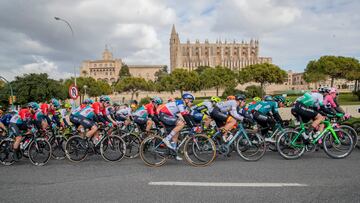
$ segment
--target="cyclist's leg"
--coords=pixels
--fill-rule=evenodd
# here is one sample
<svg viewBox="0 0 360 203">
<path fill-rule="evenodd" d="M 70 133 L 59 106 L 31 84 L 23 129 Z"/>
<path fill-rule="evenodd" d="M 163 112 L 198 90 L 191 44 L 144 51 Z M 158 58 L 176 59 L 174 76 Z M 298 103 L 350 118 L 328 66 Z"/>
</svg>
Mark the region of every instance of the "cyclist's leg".
<svg viewBox="0 0 360 203">
<path fill-rule="evenodd" d="M 149 117 L 146 122 L 146 129 L 145 127 L 146 132 L 149 132 L 151 130 L 151 126 L 152 127 L 154 122 L 153 122 Z"/>
<path fill-rule="evenodd" d="M 178 119 L 176 123 L 176 124 L 175 128 L 169 133 L 172 135 L 172 141 L 175 143 L 177 143 L 178 139 L 179 133 L 184 127 L 185 126 L 185 122 L 179 119 Z"/>
<path fill-rule="evenodd" d="M 204 121 L 204 129 L 206 130 L 209 126 L 212 120 L 210 116 L 204 115 L 203 119 Z"/>
</svg>

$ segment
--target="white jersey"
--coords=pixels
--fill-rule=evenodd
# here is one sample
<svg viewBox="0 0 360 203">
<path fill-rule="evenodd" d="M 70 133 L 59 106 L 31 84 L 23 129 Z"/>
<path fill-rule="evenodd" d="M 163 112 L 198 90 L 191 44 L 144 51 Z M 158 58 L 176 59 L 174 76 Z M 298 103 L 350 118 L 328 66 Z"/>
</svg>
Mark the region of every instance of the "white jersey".
<svg viewBox="0 0 360 203">
<path fill-rule="evenodd" d="M 116 115 L 125 116 L 130 116 L 132 113 L 132 111 L 130 107 L 122 106 L 124 107 L 120 107 L 120 109 L 116 111 Z"/>
<path fill-rule="evenodd" d="M 243 116 L 239 115 L 238 111 L 237 113 L 237 108 L 238 106 L 236 101 L 234 100 L 229 100 L 221 102 L 220 102 L 215 105 L 220 109 L 220 111 L 224 113 L 228 113 L 236 119 L 239 120 L 243 120 Z"/>
</svg>

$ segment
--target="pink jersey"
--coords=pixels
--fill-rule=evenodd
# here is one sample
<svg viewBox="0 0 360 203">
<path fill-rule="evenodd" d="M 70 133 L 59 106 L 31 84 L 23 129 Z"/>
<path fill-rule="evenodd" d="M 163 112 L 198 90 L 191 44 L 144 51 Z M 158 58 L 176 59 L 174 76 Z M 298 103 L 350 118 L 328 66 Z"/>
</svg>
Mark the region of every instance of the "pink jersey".
<svg viewBox="0 0 360 203">
<path fill-rule="evenodd" d="M 337 106 L 335 102 L 333 97 L 330 95 L 326 95 L 323 102 L 324 106 L 328 106 L 332 108 L 336 108 Z"/>
</svg>

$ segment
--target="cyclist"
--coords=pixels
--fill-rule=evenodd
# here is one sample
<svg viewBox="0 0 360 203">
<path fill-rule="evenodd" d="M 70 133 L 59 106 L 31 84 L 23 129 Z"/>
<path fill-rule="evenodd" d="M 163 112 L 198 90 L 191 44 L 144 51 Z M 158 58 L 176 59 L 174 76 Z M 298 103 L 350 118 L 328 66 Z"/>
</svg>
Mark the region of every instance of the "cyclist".
<svg viewBox="0 0 360 203">
<path fill-rule="evenodd" d="M 31 126 L 31 115 L 30 111 L 36 111 L 40 108 L 38 104 L 34 102 L 30 102 L 29 104 L 28 102 L 27 108 L 22 108 L 17 114 L 13 115 L 10 121 L 9 128 L 11 136 L 12 134 L 15 138 L 15 140 L 13 146 L 13 152 L 12 156 L 15 161 L 18 161 L 21 156 L 21 153 L 19 149 L 21 140 L 22 140 L 22 135 L 20 131 L 20 130 L 25 131 L 26 131 L 31 128 L 31 131 L 29 131 L 25 134 L 29 134 L 32 130 L 33 133 L 35 130 L 35 128 Z"/>
<path fill-rule="evenodd" d="M 274 128 L 275 124 L 278 123 L 282 126 L 283 122 L 278 110 L 278 108 L 280 108 L 284 106 L 285 98 L 281 96 L 277 96 L 273 97 L 269 95 L 264 96 L 264 101 L 261 101 L 253 105 L 250 105 L 248 111 L 251 111 L 256 122 L 262 127 L 263 127 L 262 134 L 266 134 L 268 132 L 269 128 Z"/>
<path fill-rule="evenodd" d="M 157 110 L 159 115 L 159 120 L 165 125 L 167 129 L 171 128 L 171 132 L 168 134 L 164 140 L 164 143 L 171 149 L 176 150 L 179 132 L 185 127 L 185 123 L 190 127 L 194 127 L 194 122 L 190 114 L 190 109 L 191 105 L 195 99 L 193 95 L 189 93 L 184 93 L 182 96 L 182 100 L 177 100 L 173 102 L 170 102 L 162 106 Z M 176 158 L 178 160 L 182 160 L 182 158 L 177 155 Z"/>
<path fill-rule="evenodd" d="M 296 118 L 300 117 L 304 123 L 308 122 L 311 120 L 313 120 L 312 124 L 307 129 L 307 130 L 303 136 L 306 141 L 315 137 L 323 131 L 324 127 L 324 125 L 320 123 L 325 119 L 321 114 L 320 111 L 321 110 L 321 106 L 323 106 L 323 95 L 320 93 L 324 93 L 324 88 L 319 88 L 318 92 L 312 92 L 310 93 L 308 92 L 303 95 L 296 100 L 294 105 L 291 110 L 291 112 Z M 318 130 L 315 135 L 311 136 L 315 130 L 315 129 L 319 129 Z"/>
<path fill-rule="evenodd" d="M 336 101 L 336 100 L 338 93 L 336 88 L 331 88 L 327 90 L 327 94 L 328 93 L 324 98 L 324 106 L 328 109 L 334 114 L 338 113 L 345 114 L 345 113 L 341 107 L 339 107 Z"/>
<path fill-rule="evenodd" d="M 138 108 L 133 114 L 134 120 L 134 122 L 138 124 L 143 131 L 144 129 L 146 133 L 149 133 L 151 128 L 154 123 L 158 123 L 158 119 L 156 114 L 156 110 L 157 106 L 162 104 L 162 100 L 160 97 L 156 97 L 156 96 L 152 98 L 151 102 Z"/>
<path fill-rule="evenodd" d="M 79 111 L 75 112 L 74 116 L 76 119 L 77 117 L 76 122 L 78 122 L 80 131 L 83 138 L 88 137 L 86 138 L 90 138 L 94 136 L 93 141 L 95 145 L 99 139 L 98 127 L 95 121 L 97 120 L 97 116 L 93 107 L 89 105 L 88 105 L 82 109 L 81 110 L 81 106 Z M 85 132 L 85 129 L 89 129 L 90 130 L 86 132 L 85 137 L 84 137 L 83 133 Z M 78 110 L 77 108 L 75 111 Z"/>
<path fill-rule="evenodd" d="M 192 108 L 192 116 L 193 116 L 195 121 L 198 122 L 204 121 L 203 129 L 206 130 L 209 126 L 212 120 L 210 116 L 211 113 L 214 108 L 214 105 L 217 103 L 221 102 L 221 98 L 220 98 L 216 96 L 212 96 L 210 99 L 210 101 L 206 100 L 196 105 Z"/>
<path fill-rule="evenodd" d="M 214 119 L 218 127 L 222 127 L 222 137 L 224 142 L 227 142 L 227 135 L 230 130 L 237 124 L 237 121 L 241 121 L 245 118 L 239 114 L 238 111 L 238 107 L 244 107 L 246 103 L 245 102 L 246 97 L 242 94 L 240 94 L 235 96 L 235 100 L 229 100 L 217 103 L 214 108 L 210 115 L 211 115 L 212 119 Z"/>
</svg>

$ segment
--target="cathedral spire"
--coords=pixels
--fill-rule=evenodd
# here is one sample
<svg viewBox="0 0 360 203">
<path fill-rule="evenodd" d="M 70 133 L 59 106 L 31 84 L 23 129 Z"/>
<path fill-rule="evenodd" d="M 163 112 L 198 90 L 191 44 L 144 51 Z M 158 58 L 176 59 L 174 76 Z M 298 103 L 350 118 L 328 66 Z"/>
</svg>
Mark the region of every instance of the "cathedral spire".
<svg viewBox="0 0 360 203">
<path fill-rule="evenodd" d="M 172 28 L 171 35 L 175 35 L 176 33 L 175 25 L 173 24 Z"/>
</svg>

